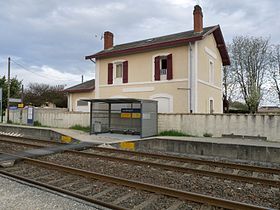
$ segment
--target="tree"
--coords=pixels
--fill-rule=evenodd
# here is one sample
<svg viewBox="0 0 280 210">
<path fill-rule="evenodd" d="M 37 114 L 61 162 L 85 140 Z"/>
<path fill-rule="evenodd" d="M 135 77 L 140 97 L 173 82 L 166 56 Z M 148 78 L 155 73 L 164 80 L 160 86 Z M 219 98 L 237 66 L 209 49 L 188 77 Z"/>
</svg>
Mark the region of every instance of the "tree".
<svg viewBox="0 0 280 210">
<path fill-rule="evenodd" d="M 239 87 L 243 98 L 250 112 L 253 113 L 257 112 L 260 101 L 262 97 L 262 93 L 265 76 L 268 69 L 269 59 L 269 39 L 260 37 L 246 37 L 240 36 L 234 38 L 232 43 L 229 48 L 229 51 L 231 59 L 232 70 L 237 83 Z"/>
<path fill-rule="evenodd" d="M 30 83 L 24 92 L 24 101 L 26 104 L 30 104 L 30 103 L 36 106 L 40 106 L 48 102 L 50 102 L 54 104 L 58 107 L 67 107 L 67 96 L 65 92 L 63 91 L 64 89 L 64 85 L 60 85 L 52 86 L 46 84 Z"/>
<path fill-rule="evenodd" d="M 270 60 L 269 73 L 269 80 L 271 84 L 271 88 L 274 94 L 275 93 L 276 93 L 278 101 L 279 104 L 280 102 L 280 46 L 279 44 L 277 45 L 273 45 L 272 47 Z"/>
<path fill-rule="evenodd" d="M 237 97 L 237 87 L 236 89 L 237 84 L 236 80 L 233 74 L 232 66 L 224 66 L 223 69 L 223 103 L 224 113 L 227 113 L 229 110 L 229 105 L 231 101 Z"/>
<path fill-rule="evenodd" d="M 20 81 L 15 77 L 10 79 L 10 97 L 13 98 L 20 98 L 21 94 L 21 87 L 22 81 Z M 7 107 L 8 89 L 8 82 L 5 76 L 4 75 L 1 79 L 0 77 L 0 89 L 1 87 L 3 92 L 2 99 L 2 116 L 3 116 Z"/>
</svg>

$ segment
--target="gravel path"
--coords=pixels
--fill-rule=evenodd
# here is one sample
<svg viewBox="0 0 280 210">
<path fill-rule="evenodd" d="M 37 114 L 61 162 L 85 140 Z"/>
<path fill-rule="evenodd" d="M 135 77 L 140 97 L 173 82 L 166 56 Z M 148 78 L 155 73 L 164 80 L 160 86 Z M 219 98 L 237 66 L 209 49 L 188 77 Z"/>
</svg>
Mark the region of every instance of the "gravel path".
<svg viewBox="0 0 280 210">
<path fill-rule="evenodd" d="M 42 210 L 40 209 L 49 210 L 70 210 L 68 209 L 75 210 L 95 210 L 99 209 L 105 210 L 105 208 L 95 207 L 84 204 L 66 197 L 63 197 L 59 195 L 53 194 L 49 192 L 41 190 L 37 188 L 25 185 L 1 176 L 0 177 L 0 201 L 1 199 L 0 205 L 0 209 L 11 210 Z"/>
</svg>

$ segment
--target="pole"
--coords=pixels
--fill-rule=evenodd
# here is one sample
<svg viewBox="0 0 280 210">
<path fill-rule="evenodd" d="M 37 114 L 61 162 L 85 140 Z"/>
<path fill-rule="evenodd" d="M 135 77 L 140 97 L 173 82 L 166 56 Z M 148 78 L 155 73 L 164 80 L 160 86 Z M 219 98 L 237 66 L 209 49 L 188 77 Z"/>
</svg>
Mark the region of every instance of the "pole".
<svg viewBox="0 0 280 210">
<path fill-rule="evenodd" d="M 21 107 L 20 110 L 20 124 L 22 124 L 22 122 L 23 116 L 22 118 L 23 114 L 23 107 Z M 23 95 L 24 87 L 22 84 L 21 95 L 21 104 L 23 104 Z"/>
<path fill-rule="evenodd" d="M 9 119 L 9 112 L 10 106 L 9 102 L 10 96 L 10 57 L 8 57 L 8 84 L 7 99 L 7 122 L 8 124 L 10 120 Z"/>
<path fill-rule="evenodd" d="M 84 76 L 82 74 L 81 79 L 82 77 L 82 84 L 84 81 Z"/>
</svg>

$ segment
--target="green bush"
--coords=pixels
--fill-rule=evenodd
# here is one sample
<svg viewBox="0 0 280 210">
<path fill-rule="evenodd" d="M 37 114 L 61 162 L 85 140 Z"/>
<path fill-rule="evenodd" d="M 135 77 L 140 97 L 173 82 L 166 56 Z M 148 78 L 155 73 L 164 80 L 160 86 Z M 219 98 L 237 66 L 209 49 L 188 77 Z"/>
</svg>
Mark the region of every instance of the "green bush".
<svg viewBox="0 0 280 210">
<path fill-rule="evenodd" d="M 34 121 L 33 125 L 36 126 L 42 126 L 42 124 L 38 121 Z"/>
<path fill-rule="evenodd" d="M 78 130 L 86 132 L 90 132 L 90 127 L 88 126 L 85 127 L 80 125 L 73 125 L 75 126 L 71 126 L 70 129 Z"/>
<path fill-rule="evenodd" d="M 192 135 L 184 133 L 180 131 L 172 130 L 165 130 L 167 131 L 163 131 L 159 133 L 159 136 L 183 136 L 192 137 Z"/>
<path fill-rule="evenodd" d="M 213 134 L 205 132 L 203 135 L 205 137 L 212 137 L 213 135 Z"/>
</svg>

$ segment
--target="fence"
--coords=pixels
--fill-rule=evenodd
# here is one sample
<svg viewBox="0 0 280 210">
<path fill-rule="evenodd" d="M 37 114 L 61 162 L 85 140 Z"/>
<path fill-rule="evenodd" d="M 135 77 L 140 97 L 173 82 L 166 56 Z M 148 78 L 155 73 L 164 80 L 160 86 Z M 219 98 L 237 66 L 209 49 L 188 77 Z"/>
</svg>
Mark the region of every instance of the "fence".
<svg viewBox="0 0 280 210">
<path fill-rule="evenodd" d="M 57 109 L 43 108 L 35 108 L 34 115 L 34 121 L 38 121 L 39 122 L 44 126 L 54 127 L 61 128 L 68 128 L 74 125 L 89 126 L 90 122 L 89 124 L 90 118 L 89 113 L 81 112 L 70 112 L 66 110 L 68 109 L 63 109 L 55 108 Z M 18 110 L 10 110 L 10 120 L 14 123 L 20 123 L 20 111 Z M 22 124 L 27 124 L 27 110 L 23 110 L 23 115 Z"/>
<path fill-rule="evenodd" d="M 280 142 L 280 115 L 269 115 L 229 114 L 167 114 L 159 114 L 159 132 L 164 130 L 168 130 L 172 129 L 181 131 L 190 134 L 194 135 L 201 136 L 205 133 L 210 133 L 217 137 L 223 134 L 248 135 L 246 136 L 262 136 L 267 137 L 268 140 Z"/>
<path fill-rule="evenodd" d="M 210 133 L 217 137 L 223 134 L 247 135 L 254 136 L 262 136 L 267 137 L 268 140 L 276 141 L 280 142 L 280 115 L 265 115 L 221 114 L 158 114 L 158 130 L 160 131 L 173 129 L 194 135 L 201 136 L 205 133 Z M 46 126 L 62 128 L 67 128 L 77 124 L 83 126 L 89 126 L 90 122 L 89 123 L 90 118 L 89 113 L 79 112 L 68 112 L 67 109 L 57 109 L 35 108 L 35 120 Z M 18 110 L 10 110 L 10 120 L 16 123 L 20 123 L 19 118 L 20 114 Z M 26 124 L 27 120 L 27 113 L 24 109 L 23 116 L 23 124 Z"/>
</svg>

